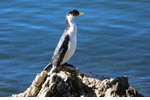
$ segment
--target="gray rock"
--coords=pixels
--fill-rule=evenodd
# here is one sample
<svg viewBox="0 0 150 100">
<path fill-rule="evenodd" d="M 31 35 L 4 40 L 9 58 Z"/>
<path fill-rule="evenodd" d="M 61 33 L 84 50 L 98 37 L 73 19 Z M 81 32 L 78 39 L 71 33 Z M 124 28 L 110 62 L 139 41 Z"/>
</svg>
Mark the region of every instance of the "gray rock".
<svg viewBox="0 0 150 100">
<path fill-rule="evenodd" d="M 79 71 L 80 70 L 74 67 L 64 66 L 59 66 L 61 67 L 53 68 L 53 71 L 51 71 L 48 73 L 44 71 L 38 74 L 37 75 L 35 79 L 32 83 L 31 85 L 25 92 L 17 94 L 13 94 L 12 97 L 140 97 L 144 95 L 139 94 L 134 88 L 130 87 L 128 81 L 128 77 L 126 76 L 114 78 L 102 78 L 96 75 L 90 74 L 85 74 Z"/>
</svg>

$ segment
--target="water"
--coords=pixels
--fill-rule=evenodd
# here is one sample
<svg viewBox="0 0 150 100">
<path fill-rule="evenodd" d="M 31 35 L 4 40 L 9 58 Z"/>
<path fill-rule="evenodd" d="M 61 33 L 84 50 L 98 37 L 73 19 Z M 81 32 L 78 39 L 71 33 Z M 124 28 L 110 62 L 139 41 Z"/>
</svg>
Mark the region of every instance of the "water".
<svg viewBox="0 0 150 100">
<path fill-rule="evenodd" d="M 23 92 L 27 88 L 28 88 L 35 76 L 39 72 L 48 64 L 59 39 L 65 28 L 65 16 L 66 12 L 73 9 L 77 9 L 81 12 L 83 12 L 86 14 L 74 19 L 78 27 L 78 42 L 77 49 L 75 54 L 69 62 L 70 63 L 78 67 L 82 71 L 87 72 L 91 72 L 100 75 L 111 77 L 115 77 L 127 75 L 129 77 L 129 81 L 130 85 L 146 96 L 150 96 L 150 28 L 150 0 L 92 0 L 82 0 L 78 1 L 74 0 L 35 0 L 1 0 L 0 3 L 0 96 L 10 96 L 13 94 Z"/>
</svg>

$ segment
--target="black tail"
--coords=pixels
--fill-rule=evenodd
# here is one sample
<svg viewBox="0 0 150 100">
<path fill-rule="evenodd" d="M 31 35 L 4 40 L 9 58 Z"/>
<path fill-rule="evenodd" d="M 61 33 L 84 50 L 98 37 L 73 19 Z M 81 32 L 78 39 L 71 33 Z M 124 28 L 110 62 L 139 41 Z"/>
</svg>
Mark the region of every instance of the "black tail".
<svg viewBox="0 0 150 100">
<path fill-rule="evenodd" d="M 43 71 L 48 71 L 52 65 L 50 62 L 44 69 Z"/>
</svg>

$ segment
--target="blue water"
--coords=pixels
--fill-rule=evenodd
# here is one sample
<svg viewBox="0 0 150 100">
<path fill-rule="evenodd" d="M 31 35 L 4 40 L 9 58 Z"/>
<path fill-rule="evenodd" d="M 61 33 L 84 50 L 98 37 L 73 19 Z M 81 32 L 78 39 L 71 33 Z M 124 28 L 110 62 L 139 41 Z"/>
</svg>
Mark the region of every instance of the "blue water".
<svg viewBox="0 0 150 100">
<path fill-rule="evenodd" d="M 77 49 L 73 57 L 69 62 L 77 67 L 82 71 L 87 72 L 91 72 L 100 75 L 110 77 L 116 77 L 125 75 L 129 77 L 129 82 L 132 87 L 136 89 L 142 94 L 146 96 L 150 96 L 150 1 L 148 0 L 80 0 L 81 1 L 73 0 L 1 0 L 0 3 L 0 96 L 12 96 L 10 95 L 22 92 L 28 88 L 32 81 L 35 77 L 38 72 L 41 72 L 44 67 L 48 64 L 59 39 L 63 32 L 65 28 L 65 15 L 67 11 L 74 9 L 78 10 L 85 13 L 85 15 L 80 16 L 75 19 L 78 29 L 78 42 Z"/>
</svg>

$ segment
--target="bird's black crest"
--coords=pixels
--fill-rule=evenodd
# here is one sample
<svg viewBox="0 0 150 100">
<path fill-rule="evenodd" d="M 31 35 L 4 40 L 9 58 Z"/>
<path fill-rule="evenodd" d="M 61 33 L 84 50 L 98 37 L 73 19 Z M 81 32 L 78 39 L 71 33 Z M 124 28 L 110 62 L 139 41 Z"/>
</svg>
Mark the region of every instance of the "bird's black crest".
<svg viewBox="0 0 150 100">
<path fill-rule="evenodd" d="M 67 15 L 72 14 L 74 16 L 79 14 L 80 13 L 76 10 L 72 10 L 68 12 Z"/>
</svg>

